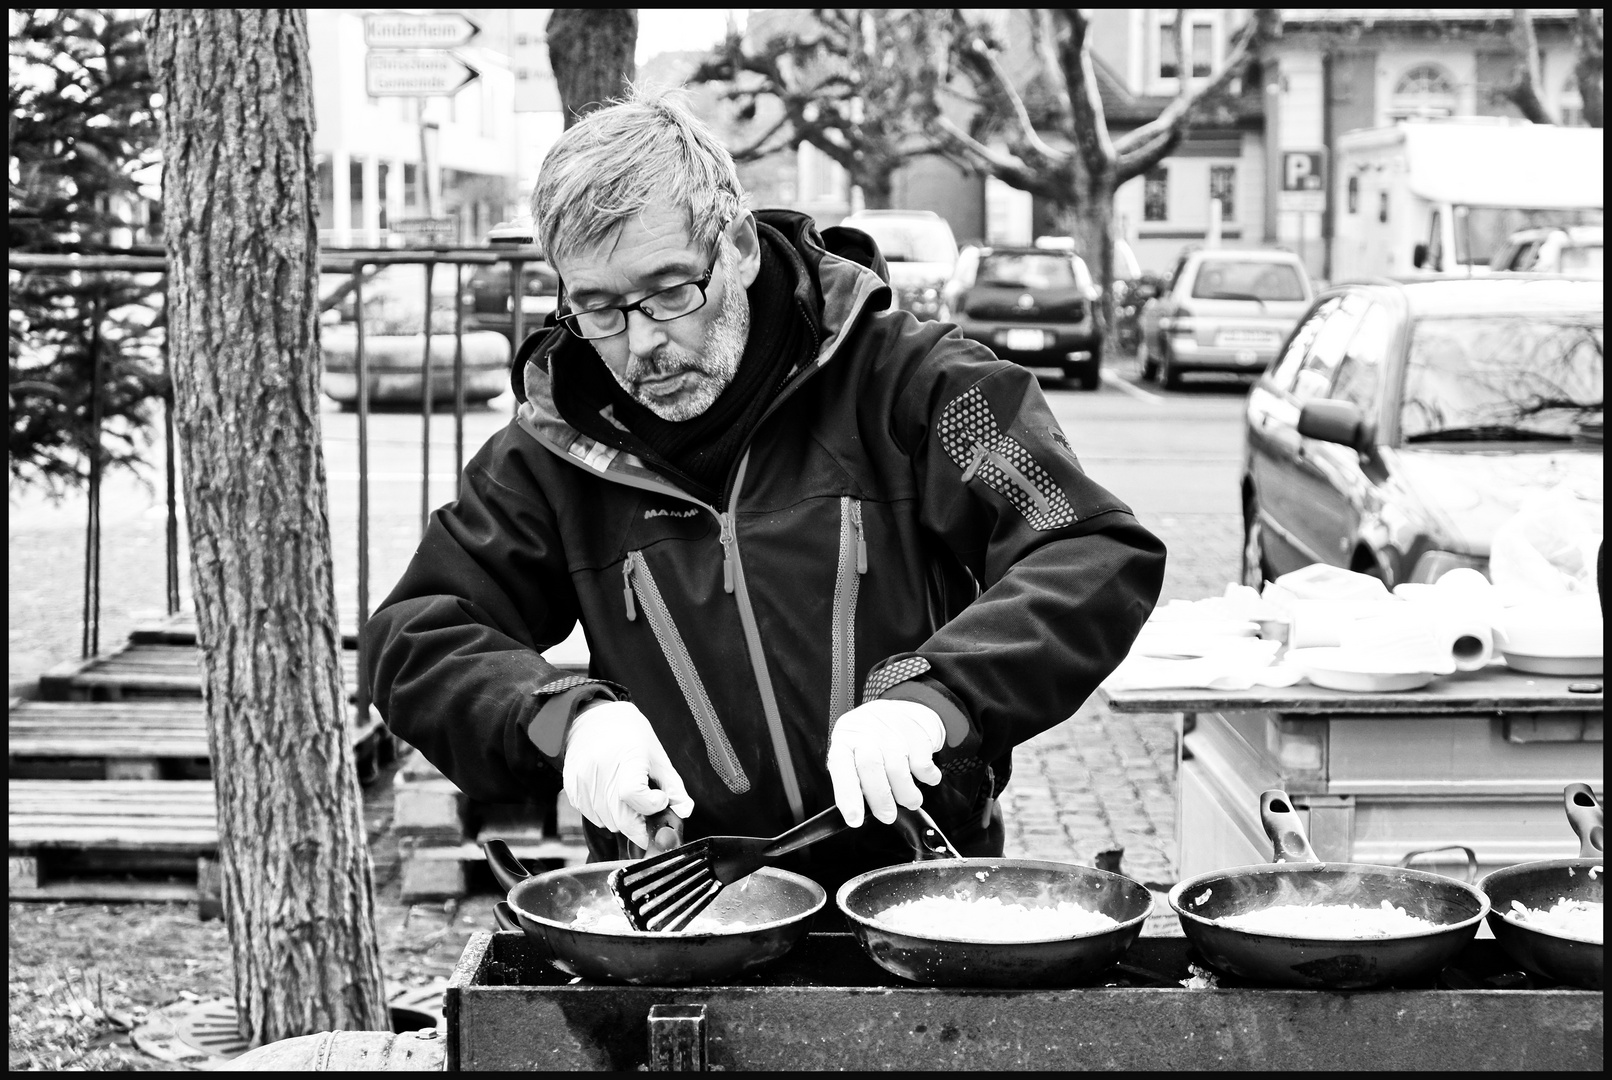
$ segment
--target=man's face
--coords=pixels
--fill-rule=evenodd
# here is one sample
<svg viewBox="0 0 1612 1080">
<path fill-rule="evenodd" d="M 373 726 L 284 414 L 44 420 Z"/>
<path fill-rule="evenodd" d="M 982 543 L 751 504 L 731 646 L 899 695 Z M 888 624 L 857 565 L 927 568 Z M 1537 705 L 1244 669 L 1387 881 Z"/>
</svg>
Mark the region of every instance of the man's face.
<svg viewBox="0 0 1612 1080">
<path fill-rule="evenodd" d="M 629 395 L 666 421 L 690 420 L 706 411 L 735 376 L 748 337 L 750 304 L 745 290 L 760 262 L 754 251 L 754 230 L 747 219 L 729 226 L 724 235 L 740 234 L 737 243 L 717 243 L 721 253 L 706 289 L 706 304 L 689 314 L 669 321 L 654 321 L 641 311 L 628 312 L 626 329 L 612 337 L 589 340 L 617 381 Z M 591 251 L 556 259 L 572 312 L 632 303 L 654 292 L 700 278 L 710 266 L 713 253 L 695 245 L 687 233 L 686 213 L 653 207 L 625 222 L 614 237 Z M 747 232 L 752 251 L 745 252 Z"/>
</svg>

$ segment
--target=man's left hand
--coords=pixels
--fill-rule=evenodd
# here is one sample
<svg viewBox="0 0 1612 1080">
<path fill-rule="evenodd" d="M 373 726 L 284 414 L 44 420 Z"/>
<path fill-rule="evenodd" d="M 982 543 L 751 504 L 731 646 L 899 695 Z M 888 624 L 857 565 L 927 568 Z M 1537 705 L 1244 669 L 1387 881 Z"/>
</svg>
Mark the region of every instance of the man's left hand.
<svg viewBox="0 0 1612 1080">
<path fill-rule="evenodd" d="M 934 786 L 942 780 L 941 770 L 932 762 L 932 755 L 945 745 L 945 732 L 943 721 L 934 710 L 918 702 L 895 699 L 875 699 L 842 715 L 833 727 L 827 760 L 836 805 L 850 827 L 859 827 L 864 821 L 864 802 L 875 818 L 887 824 L 895 822 L 897 804 L 913 810 L 922 805 L 922 796 L 914 780 Z"/>
</svg>

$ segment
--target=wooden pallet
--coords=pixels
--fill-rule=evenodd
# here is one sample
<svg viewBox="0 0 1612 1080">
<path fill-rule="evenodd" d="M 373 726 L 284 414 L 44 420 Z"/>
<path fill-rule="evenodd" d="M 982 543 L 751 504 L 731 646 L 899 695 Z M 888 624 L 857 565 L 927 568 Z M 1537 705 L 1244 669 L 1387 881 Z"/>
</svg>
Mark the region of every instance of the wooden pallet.
<svg viewBox="0 0 1612 1080">
<path fill-rule="evenodd" d="M 11 779 L 103 780 L 208 780 L 211 773 L 204 704 L 199 697 L 129 701 L 11 701 L 8 713 L 8 773 Z M 396 757 L 397 744 L 372 706 L 361 723 L 355 714 L 349 733 L 361 782 L 368 784 Z"/>
<path fill-rule="evenodd" d="M 50 701 L 112 701 L 146 697 L 199 697 L 203 694 L 199 651 L 195 646 L 129 643 L 113 652 L 57 665 L 39 677 L 40 699 Z M 343 649 L 341 656 L 344 684 L 348 692 L 348 700 L 355 700 L 358 666 L 356 649 Z"/>
<path fill-rule="evenodd" d="M 394 810 L 391 827 L 398 838 L 402 900 L 411 901 L 465 896 L 471 890 L 476 866 L 486 860 L 480 845 L 492 837 L 504 840 L 534 871 L 587 861 L 581 817 L 558 788 L 524 803 L 488 803 L 471 799 L 416 752 L 412 752 L 394 777 Z"/>
<path fill-rule="evenodd" d="M 210 781 L 117 781 L 9 780 L 8 785 L 8 894 L 11 900 L 197 901 L 203 918 L 222 916 L 221 881 L 216 861 L 218 840 L 214 787 Z"/>
</svg>

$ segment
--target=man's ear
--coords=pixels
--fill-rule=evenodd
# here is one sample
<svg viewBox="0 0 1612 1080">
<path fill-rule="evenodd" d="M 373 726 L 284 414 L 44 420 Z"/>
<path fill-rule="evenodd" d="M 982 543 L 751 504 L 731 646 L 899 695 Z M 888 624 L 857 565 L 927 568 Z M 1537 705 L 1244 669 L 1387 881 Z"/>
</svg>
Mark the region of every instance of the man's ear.
<svg viewBox="0 0 1612 1080">
<path fill-rule="evenodd" d="M 754 282 L 759 273 L 760 263 L 760 250 L 755 219 L 752 212 L 744 211 L 738 219 L 732 237 L 739 255 L 739 276 L 745 288 L 749 288 Z"/>
</svg>

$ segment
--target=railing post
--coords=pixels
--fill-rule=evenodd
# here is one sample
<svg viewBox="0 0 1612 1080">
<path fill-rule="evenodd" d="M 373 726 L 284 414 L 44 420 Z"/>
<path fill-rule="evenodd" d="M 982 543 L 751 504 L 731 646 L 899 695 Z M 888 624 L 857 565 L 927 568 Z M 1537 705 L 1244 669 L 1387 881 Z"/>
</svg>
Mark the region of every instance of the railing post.
<svg viewBox="0 0 1612 1080">
<path fill-rule="evenodd" d="M 91 298 L 90 356 L 92 373 L 91 384 L 90 419 L 88 498 L 85 559 L 85 589 L 81 657 L 88 658 L 99 653 L 101 524 L 100 513 L 102 466 L 101 428 L 102 424 L 102 399 L 104 383 L 101 359 L 101 293 L 96 291 Z"/>
<path fill-rule="evenodd" d="M 463 261 L 456 261 L 454 298 L 455 312 L 454 398 L 455 420 L 455 477 L 462 473 L 464 457 L 464 414 L 465 404 L 464 391 L 463 308 Z M 457 495 L 457 486 L 452 494 Z"/>
<path fill-rule="evenodd" d="M 434 260 L 428 260 L 423 263 L 425 283 L 425 312 L 422 411 L 422 455 L 421 508 L 420 519 L 422 536 L 428 520 L 430 509 L 430 439 L 431 417 L 433 405 L 431 331 L 432 301 L 432 287 Z"/>
<path fill-rule="evenodd" d="M 369 611 L 369 486 L 367 426 L 369 415 L 367 364 L 364 348 L 364 312 L 362 286 L 363 272 L 366 262 L 360 258 L 354 265 L 355 343 L 355 365 L 358 382 L 357 396 L 358 412 L 358 594 L 357 631 L 361 642 Z M 357 672 L 357 720 L 361 723 L 367 721 L 370 702 L 370 692 L 365 663 L 359 662 Z M 338 637 L 340 634 L 340 612 L 338 607 Z"/>
</svg>

